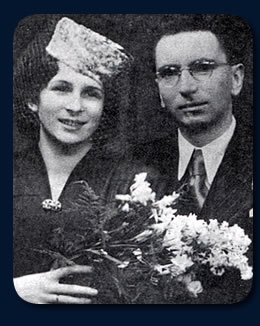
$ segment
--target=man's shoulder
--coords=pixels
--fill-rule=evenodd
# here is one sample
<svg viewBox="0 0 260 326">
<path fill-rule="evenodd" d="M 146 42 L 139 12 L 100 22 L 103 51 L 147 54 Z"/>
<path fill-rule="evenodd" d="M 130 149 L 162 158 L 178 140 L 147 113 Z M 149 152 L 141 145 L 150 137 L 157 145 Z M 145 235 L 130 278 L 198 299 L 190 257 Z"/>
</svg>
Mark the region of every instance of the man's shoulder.
<svg viewBox="0 0 260 326">
<path fill-rule="evenodd" d="M 229 155 L 234 165 L 241 165 L 241 169 L 244 166 L 248 166 L 252 168 L 253 164 L 254 145 L 253 142 L 253 134 L 252 130 L 248 129 L 248 127 L 238 123 L 233 136 L 230 142 L 226 151 L 228 157 Z"/>
<path fill-rule="evenodd" d="M 143 158 L 147 158 L 147 160 L 151 159 L 152 160 L 161 159 L 159 160 L 167 159 L 171 153 L 177 154 L 178 150 L 178 143 L 177 136 L 173 135 L 167 135 L 169 136 L 160 137 L 144 142 L 135 145 L 133 153 L 135 158 L 142 160 Z"/>
</svg>

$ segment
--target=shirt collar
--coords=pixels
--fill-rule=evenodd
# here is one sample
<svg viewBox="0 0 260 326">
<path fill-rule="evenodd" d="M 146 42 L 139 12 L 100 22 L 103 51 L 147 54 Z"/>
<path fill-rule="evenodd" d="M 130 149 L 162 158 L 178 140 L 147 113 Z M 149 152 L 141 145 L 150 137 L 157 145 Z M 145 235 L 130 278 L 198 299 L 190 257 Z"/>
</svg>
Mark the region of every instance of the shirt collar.
<svg viewBox="0 0 260 326">
<path fill-rule="evenodd" d="M 218 168 L 222 160 L 225 153 L 227 147 L 234 133 L 236 125 L 236 121 L 234 116 L 232 116 L 232 120 L 231 124 L 227 130 L 219 137 L 210 143 L 200 148 L 202 151 L 204 159 L 206 172 L 207 172 L 207 178 L 210 186 L 216 174 Z M 194 149 L 198 149 L 198 147 L 195 147 L 184 138 L 179 129 L 178 132 L 178 138 L 179 154 L 178 177 L 179 181 L 182 178 L 186 170 L 187 166 L 189 162 Z"/>
</svg>

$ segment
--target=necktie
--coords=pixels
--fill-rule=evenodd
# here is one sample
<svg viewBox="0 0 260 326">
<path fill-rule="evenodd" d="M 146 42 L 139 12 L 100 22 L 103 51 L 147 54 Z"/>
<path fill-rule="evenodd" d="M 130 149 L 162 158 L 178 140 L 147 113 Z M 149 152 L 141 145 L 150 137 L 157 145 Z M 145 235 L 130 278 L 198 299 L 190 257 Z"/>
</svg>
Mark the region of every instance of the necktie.
<svg viewBox="0 0 260 326">
<path fill-rule="evenodd" d="M 208 189 L 205 182 L 207 177 L 205 167 L 202 151 L 201 149 L 194 149 L 191 159 L 187 168 L 187 171 L 185 179 L 186 181 L 179 190 L 180 196 L 180 202 L 182 206 L 181 212 L 185 212 L 186 215 L 188 211 L 189 212 L 197 214 L 201 211 L 201 207 L 202 208 L 208 193 Z"/>
<path fill-rule="evenodd" d="M 194 193 L 195 197 L 195 199 L 197 202 L 198 207 L 201 209 L 207 196 L 208 192 L 208 190 L 206 186 L 206 173 L 204 161 L 202 151 L 201 149 L 195 149 L 192 156 L 191 161 L 189 172 L 190 174 L 189 186 L 190 184 L 191 189 Z"/>
</svg>

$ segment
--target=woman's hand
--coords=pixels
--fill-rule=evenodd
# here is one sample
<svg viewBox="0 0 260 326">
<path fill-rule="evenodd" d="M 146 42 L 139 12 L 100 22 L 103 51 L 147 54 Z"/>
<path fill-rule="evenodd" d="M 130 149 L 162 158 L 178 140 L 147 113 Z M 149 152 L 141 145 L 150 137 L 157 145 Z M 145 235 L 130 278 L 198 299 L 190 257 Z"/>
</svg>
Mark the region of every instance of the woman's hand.
<svg viewBox="0 0 260 326">
<path fill-rule="evenodd" d="M 81 273 L 90 273 L 93 269 L 88 266 L 76 265 L 66 267 L 42 273 L 32 274 L 16 278 L 14 278 L 14 286 L 18 295 L 24 300 L 31 303 L 40 304 L 87 304 L 91 303 L 91 299 L 89 297 L 97 295 L 98 291 L 95 289 L 85 286 L 66 284 L 60 284 L 59 282 L 61 278 L 69 275 Z"/>
</svg>

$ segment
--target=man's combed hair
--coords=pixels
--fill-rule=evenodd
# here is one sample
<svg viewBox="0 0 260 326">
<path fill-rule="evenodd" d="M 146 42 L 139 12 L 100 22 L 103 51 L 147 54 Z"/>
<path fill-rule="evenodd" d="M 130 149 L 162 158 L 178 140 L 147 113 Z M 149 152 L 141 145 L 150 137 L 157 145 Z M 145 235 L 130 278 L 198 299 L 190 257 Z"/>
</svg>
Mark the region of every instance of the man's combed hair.
<svg viewBox="0 0 260 326">
<path fill-rule="evenodd" d="M 166 15 L 163 20 L 160 31 L 157 36 L 156 45 L 163 36 L 176 34 L 181 32 L 196 31 L 209 31 L 215 34 L 227 57 L 228 62 L 231 64 L 243 63 L 244 62 L 248 47 L 251 46 L 252 38 L 252 32 L 250 26 L 241 17 L 237 16 L 222 14 L 215 15 L 207 14 L 190 14 L 188 15 L 176 15 L 174 20 L 172 20 L 170 15 Z"/>
</svg>

